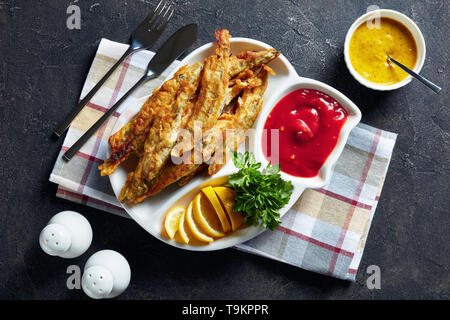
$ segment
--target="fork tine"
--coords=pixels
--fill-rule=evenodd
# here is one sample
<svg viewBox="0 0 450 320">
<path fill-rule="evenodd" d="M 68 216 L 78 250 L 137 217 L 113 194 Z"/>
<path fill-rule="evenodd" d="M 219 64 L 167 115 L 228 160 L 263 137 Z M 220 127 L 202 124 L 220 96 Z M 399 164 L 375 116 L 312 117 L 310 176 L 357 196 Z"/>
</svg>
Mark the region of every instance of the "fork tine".
<svg viewBox="0 0 450 320">
<path fill-rule="evenodd" d="M 141 22 L 150 22 L 157 14 L 158 16 L 157 12 L 164 0 L 160 0 L 160 1 L 153 11 Z"/>
<path fill-rule="evenodd" d="M 158 22 L 153 25 L 154 26 L 156 26 L 156 29 L 159 30 L 165 26 L 171 18 L 174 12 L 174 10 L 172 7 L 172 5 L 169 5 L 163 14 L 158 17 Z M 168 15 L 169 11 L 171 13 Z"/>
<path fill-rule="evenodd" d="M 151 20 L 153 21 L 150 21 L 148 26 L 147 28 L 149 31 L 153 29 L 153 28 L 156 23 L 156 20 L 157 22 L 159 16 L 157 16 L 153 19 Z"/>
<path fill-rule="evenodd" d="M 158 17 L 162 15 L 167 5 L 167 2 L 165 1 L 158 14 Z"/>
<path fill-rule="evenodd" d="M 154 29 L 152 28 L 158 29 L 158 24 L 159 26 L 161 22 L 163 17 L 167 14 L 168 10 L 171 8 L 171 4 L 167 7 L 167 2 L 164 2 L 164 3 L 160 10 L 155 14 L 154 19 L 152 19 L 149 22 L 148 30 Z M 163 0 L 161 0 L 160 4 L 161 4 Z M 159 4 L 158 7 L 160 6 Z"/>
<path fill-rule="evenodd" d="M 157 12 L 160 10 L 162 4 L 165 3 L 165 0 L 160 0 L 160 1 L 153 11 L 144 18 L 139 25 L 138 28 L 140 27 L 144 27 L 145 28 L 147 24 L 151 23 L 150 22 L 155 20 L 154 18 L 161 14 Z"/>
<path fill-rule="evenodd" d="M 148 29 L 149 31 L 153 29 L 157 29 L 156 26 L 160 23 L 161 19 L 161 16 L 159 15 L 154 18 L 156 19 L 152 19 L 154 20 L 149 24 Z"/>
<path fill-rule="evenodd" d="M 164 29 L 172 17 L 174 12 L 174 9 L 172 9 L 169 15 L 165 20 L 159 27 L 158 29 Z M 166 15 L 165 13 L 164 17 Z"/>
<path fill-rule="evenodd" d="M 169 5 L 166 11 L 163 16 L 164 18 L 166 16 L 169 11 L 172 7 L 172 5 Z"/>
<path fill-rule="evenodd" d="M 156 12 L 160 6 L 161 4 L 164 0 L 160 0 L 160 1 L 154 10 L 154 12 Z"/>
<path fill-rule="evenodd" d="M 171 5 L 169 5 L 169 6 L 165 11 L 163 15 L 159 17 L 159 20 L 156 26 L 157 31 L 158 30 L 162 28 L 161 27 L 167 22 L 166 14 L 167 15 L 171 8 Z"/>
<path fill-rule="evenodd" d="M 166 2 L 161 8 L 161 4 L 162 4 L 164 0 L 161 0 L 155 9 L 152 13 L 152 17 L 146 22 L 151 23 L 160 16 L 162 12 L 163 12 L 166 5 Z"/>
</svg>

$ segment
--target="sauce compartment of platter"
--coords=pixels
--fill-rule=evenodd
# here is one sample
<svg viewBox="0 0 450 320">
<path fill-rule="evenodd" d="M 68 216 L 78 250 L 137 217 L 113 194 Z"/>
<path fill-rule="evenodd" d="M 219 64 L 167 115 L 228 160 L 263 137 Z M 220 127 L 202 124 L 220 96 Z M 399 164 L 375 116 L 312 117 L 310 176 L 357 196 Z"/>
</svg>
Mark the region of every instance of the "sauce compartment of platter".
<svg viewBox="0 0 450 320">
<path fill-rule="evenodd" d="M 316 80 L 300 77 L 295 72 L 291 77 L 286 85 L 278 91 L 276 95 L 272 96 L 267 102 L 260 114 L 256 122 L 256 134 L 255 141 L 258 142 L 255 154 L 257 161 L 262 163 L 262 166 L 266 166 L 268 162 L 264 154 L 262 143 L 264 126 L 267 118 L 279 101 L 289 94 L 297 90 L 304 89 L 316 90 L 324 93 L 334 99 L 344 108 L 347 113 L 347 119 L 340 131 L 336 145 L 320 169 L 316 176 L 308 178 L 294 176 L 283 172 L 281 174 L 283 179 L 292 181 L 293 185 L 302 188 L 320 188 L 328 184 L 331 178 L 332 171 L 345 145 L 351 130 L 358 124 L 361 119 L 361 113 L 357 106 L 349 99 L 344 95 L 330 86 Z"/>
</svg>

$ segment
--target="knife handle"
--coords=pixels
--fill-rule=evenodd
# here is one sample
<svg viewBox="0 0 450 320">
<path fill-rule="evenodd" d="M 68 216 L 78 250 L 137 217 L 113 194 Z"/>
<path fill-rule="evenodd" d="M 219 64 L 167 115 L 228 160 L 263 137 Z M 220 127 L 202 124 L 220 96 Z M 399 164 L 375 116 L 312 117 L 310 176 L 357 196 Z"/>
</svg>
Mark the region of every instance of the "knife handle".
<svg viewBox="0 0 450 320">
<path fill-rule="evenodd" d="M 71 159 L 87 141 L 103 124 L 117 109 L 120 105 L 135 89 L 148 80 L 147 76 L 144 76 L 129 90 L 98 120 L 70 147 L 63 155 L 63 160 L 70 161 Z"/>
<path fill-rule="evenodd" d="M 74 119 L 84 107 L 91 99 L 97 92 L 100 88 L 123 61 L 132 53 L 137 50 L 130 47 L 119 59 L 113 66 L 100 80 L 88 93 L 77 105 L 69 114 L 58 126 L 54 132 L 57 137 L 61 137 Z"/>
</svg>

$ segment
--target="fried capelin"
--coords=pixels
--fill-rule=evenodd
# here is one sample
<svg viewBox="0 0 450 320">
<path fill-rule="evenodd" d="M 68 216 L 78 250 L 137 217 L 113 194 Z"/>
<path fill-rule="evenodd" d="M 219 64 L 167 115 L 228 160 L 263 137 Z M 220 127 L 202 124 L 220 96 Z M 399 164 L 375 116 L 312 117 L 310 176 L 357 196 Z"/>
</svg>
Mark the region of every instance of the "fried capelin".
<svg viewBox="0 0 450 320">
<path fill-rule="evenodd" d="M 217 47 L 215 54 L 205 59 L 202 78 L 200 85 L 200 90 L 198 98 L 191 115 L 187 123 L 186 128 L 193 138 L 197 135 L 193 132 L 198 129 L 204 131 L 208 130 L 213 126 L 220 114 L 226 98 L 229 79 L 228 73 L 230 52 L 230 35 L 227 29 L 220 29 L 215 32 Z M 191 139 L 183 139 L 174 146 L 171 152 L 172 157 L 182 157 L 184 150 L 190 150 L 198 142 Z"/>
<path fill-rule="evenodd" d="M 205 162 L 197 163 L 196 158 L 201 157 L 199 158 L 209 163 L 208 172 L 211 175 L 219 171 L 226 163 L 229 159 L 228 155 L 230 150 L 237 150 L 238 146 L 244 141 L 246 132 L 253 124 L 262 106 L 264 93 L 267 87 L 269 74 L 271 69 L 264 66 L 257 76 L 261 81 L 261 85 L 256 87 L 244 89 L 243 96 L 239 99 L 235 114 L 223 113 L 212 128 L 205 135 L 202 144 L 203 148 L 200 151 L 195 148 L 191 150 L 190 157 L 186 163 L 176 164 L 168 162 L 162 169 L 159 175 L 151 184 L 148 193 L 141 196 L 135 199 L 134 203 L 142 202 L 146 198 L 157 194 L 171 184 L 180 180 L 182 184 L 186 183 L 205 168 Z"/>
<path fill-rule="evenodd" d="M 141 108 L 137 115 L 118 131 L 109 138 L 109 144 L 111 148 L 111 156 L 98 167 L 102 176 L 112 174 L 120 164 L 126 160 L 132 154 L 139 150 L 140 154 L 144 148 L 145 140 L 153 122 L 153 120 L 165 110 L 171 107 L 175 102 L 179 90 L 186 79 L 194 79 L 199 76 L 202 65 L 200 62 L 191 66 L 182 66 L 169 81 L 164 82 L 162 86 L 154 91 L 152 95 Z"/>
<path fill-rule="evenodd" d="M 158 113 L 154 114 L 152 126 L 149 132 L 145 142 L 143 155 L 140 158 L 137 166 L 134 171 L 129 173 L 130 178 L 126 180 L 127 182 L 120 192 L 119 200 L 123 202 L 130 202 L 136 197 L 148 191 L 147 182 L 150 182 L 155 177 L 166 162 L 169 156 L 171 150 L 176 140 L 178 131 L 180 127 L 183 113 L 185 109 L 190 107 L 191 100 L 199 84 L 199 79 L 200 69 L 197 69 L 197 73 L 194 73 L 182 83 L 180 89 L 178 90 L 176 99 L 172 106 L 165 106 L 161 108 Z"/>
<path fill-rule="evenodd" d="M 202 151 L 195 148 L 190 150 L 190 154 L 186 161 L 179 164 L 170 163 L 168 162 L 162 169 L 159 175 L 151 184 L 148 193 L 141 196 L 135 199 L 134 203 L 140 203 L 148 197 L 157 194 L 171 184 L 183 178 L 186 183 L 201 171 L 201 166 L 204 165 L 200 160 L 200 164 L 197 159 L 202 159 Z M 222 114 L 219 118 L 211 131 L 225 134 L 226 130 L 230 130 L 236 127 L 236 118 L 228 114 Z M 212 151 L 218 148 L 218 146 L 204 145 L 204 148 L 207 148 Z M 214 142 L 218 142 L 216 139 Z"/>
<path fill-rule="evenodd" d="M 190 70 L 182 69 L 187 67 L 182 67 L 174 76 L 171 80 L 166 81 L 160 88 L 155 90 L 152 95 L 141 108 L 137 115 L 116 133 L 109 138 L 109 144 L 111 148 L 111 155 L 99 168 L 101 171 L 101 175 L 109 175 L 115 172 L 116 168 L 132 154 L 142 154 L 146 137 L 150 129 L 153 117 L 153 111 L 163 102 L 158 99 L 167 99 L 166 103 L 171 103 L 169 98 L 175 96 L 165 94 L 161 97 L 158 93 L 161 91 L 175 92 L 178 85 L 175 81 L 182 79 L 189 75 Z M 256 68 L 271 61 L 279 56 L 281 52 L 272 49 L 255 52 L 247 51 L 239 53 L 237 56 L 230 57 L 230 66 L 228 72 L 230 79 L 247 70 Z M 181 127 L 184 128 L 191 114 L 190 109 L 183 115 Z"/>
<path fill-rule="evenodd" d="M 252 70 L 246 70 L 238 75 L 235 79 L 231 80 L 230 81 L 226 100 L 225 101 L 225 106 L 227 106 L 242 93 L 243 90 L 247 88 L 253 88 L 261 85 L 261 80 L 256 76 Z"/>
<path fill-rule="evenodd" d="M 253 125 L 262 107 L 264 94 L 268 84 L 269 73 L 274 74 L 272 69 L 264 65 L 257 77 L 260 81 L 261 85 L 244 89 L 243 95 L 238 100 L 235 114 L 237 125 L 236 129 L 227 132 L 223 143 L 214 152 L 214 156 L 209 161 L 208 174 L 213 175 L 219 171 L 230 159 L 230 151 L 234 149 L 234 152 L 245 139 L 245 134 Z M 207 154 L 203 156 L 209 156 Z"/>
</svg>

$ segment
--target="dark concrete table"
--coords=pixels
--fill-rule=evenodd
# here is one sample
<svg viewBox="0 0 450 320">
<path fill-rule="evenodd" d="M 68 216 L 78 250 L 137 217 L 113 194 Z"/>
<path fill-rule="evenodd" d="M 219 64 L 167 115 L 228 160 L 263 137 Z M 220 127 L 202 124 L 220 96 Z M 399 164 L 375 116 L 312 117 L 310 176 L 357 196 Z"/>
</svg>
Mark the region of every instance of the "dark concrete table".
<svg viewBox="0 0 450 320">
<path fill-rule="evenodd" d="M 363 111 L 363 122 L 399 134 L 393 157 L 381 198 L 370 232 L 356 283 L 341 281 L 231 249 L 209 253 L 192 253 L 172 248 L 155 239 L 132 221 L 56 198 L 56 186 L 47 181 L 62 142 L 51 138 L 52 131 L 75 104 L 101 36 L 124 43 L 137 24 L 155 4 L 156 0 L 95 0 L 74 1 L 56 0 L 44 1 L 6 0 L 0 2 L 0 137 L 2 151 L 0 155 L 1 194 L 0 235 L 0 298 L 55 299 L 86 298 L 81 290 L 67 290 L 66 285 L 66 267 L 71 264 L 83 266 L 88 256 L 99 249 L 110 248 L 126 254 L 133 271 L 130 287 L 120 298 L 127 299 L 205 298 L 244 299 L 287 299 L 320 298 L 330 299 L 449 298 L 449 241 L 450 119 L 448 85 L 449 58 L 450 6 L 447 0 L 409 1 L 376 1 L 377 6 L 401 11 L 413 19 L 421 29 L 427 42 L 427 56 L 422 73 L 443 87 L 443 91 L 436 95 L 416 81 L 397 91 L 386 93 L 372 91 L 361 86 L 351 77 L 345 66 L 342 52 L 346 31 L 355 19 L 366 11 L 373 1 L 272 1 L 176 0 L 177 11 L 163 39 L 183 24 L 194 22 L 199 23 L 199 36 L 194 48 L 211 40 L 213 30 L 219 27 L 229 28 L 232 35 L 259 39 L 281 50 L 293 64 L 299 74 L 322 81 L 335 87 L 353 100 Z M 74 210 L 83 213 L 93 225 L 95 241 L 87 253 L 74 261 L 46 256 L 38 246 L 38 233 L 52 215 L 63 210 Z M 381 290 L 368 290 L 366 268 L 371 264 L 380 265 L 382 276 Z M 74 3 L 81 7 L 81 30 L 66 29 L 67 7 Z"/>
</svg>

